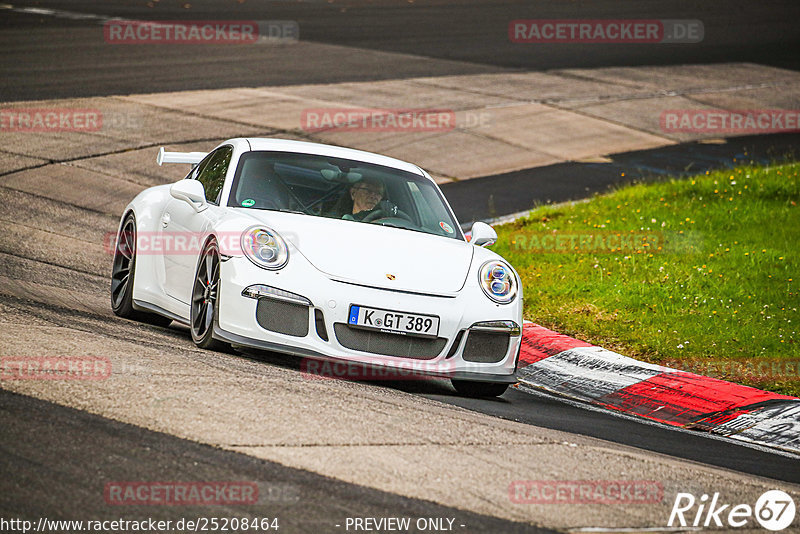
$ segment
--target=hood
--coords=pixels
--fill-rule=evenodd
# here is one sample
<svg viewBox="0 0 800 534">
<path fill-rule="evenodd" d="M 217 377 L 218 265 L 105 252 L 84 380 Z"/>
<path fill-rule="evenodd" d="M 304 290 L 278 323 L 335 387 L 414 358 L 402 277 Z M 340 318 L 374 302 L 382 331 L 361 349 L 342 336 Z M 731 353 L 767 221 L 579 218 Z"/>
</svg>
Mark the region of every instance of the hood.
<svg viewBox="0 0 800 534">
<path fill-rule="evenodd" d="M 246 210 L 247 216 L 274 229 L 316 268 L 333 279 L 374 287 L 420 293 L 441 294 L 456 293 L 463 287 L 470 268 L 474 247 L 463 241 L 407 230 L 371 224 L 297 214 L 254 210 Z"/>
</svg>

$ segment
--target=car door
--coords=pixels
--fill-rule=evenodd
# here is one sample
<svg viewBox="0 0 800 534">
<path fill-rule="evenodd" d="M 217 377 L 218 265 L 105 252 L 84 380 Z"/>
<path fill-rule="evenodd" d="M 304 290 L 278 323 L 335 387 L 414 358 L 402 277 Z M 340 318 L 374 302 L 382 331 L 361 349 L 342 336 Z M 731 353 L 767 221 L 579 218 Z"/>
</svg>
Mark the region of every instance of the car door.
<svg viewBox="0 0 800 534">
<path fill-rule="evenodd" d="M 198 213 L 188 202 L 172 198 L 167 203 L 161 218 L 162 243 L 165 249 L 164 254 L 165 292 L 172 297 L 186 304 L 190 303 L 192 286 L 198 259 L 205 237 L 213 224 L 221 215 L 220 198 L 234 149 L 227 145 L 217 149 L 204 158 L 192 173 L 185 179 L 197 179 L 203 186 L 208 208 Z"/>
</svg>

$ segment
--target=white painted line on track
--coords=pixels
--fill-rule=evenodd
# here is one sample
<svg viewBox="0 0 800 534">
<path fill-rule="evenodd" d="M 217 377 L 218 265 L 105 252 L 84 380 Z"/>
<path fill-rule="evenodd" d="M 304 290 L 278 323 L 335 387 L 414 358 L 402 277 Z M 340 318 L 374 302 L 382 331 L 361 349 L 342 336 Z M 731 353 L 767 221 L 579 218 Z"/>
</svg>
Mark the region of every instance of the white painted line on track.
<svg viewBox="0 0 800 534">
<path fill-rule="evenodd" d="M 15 12 L 36 15 L 41 15 L 72 20 L 94 20 L 102 23 L 113 20 L 122 20 L 118 17 L 114 17 L 103 15 L 82 13 L 56 9 L 52 9 L 31 7 L 15 7 L 10 4 L 1 4 L 0 8 L 10 10 Z"/>
</svg>

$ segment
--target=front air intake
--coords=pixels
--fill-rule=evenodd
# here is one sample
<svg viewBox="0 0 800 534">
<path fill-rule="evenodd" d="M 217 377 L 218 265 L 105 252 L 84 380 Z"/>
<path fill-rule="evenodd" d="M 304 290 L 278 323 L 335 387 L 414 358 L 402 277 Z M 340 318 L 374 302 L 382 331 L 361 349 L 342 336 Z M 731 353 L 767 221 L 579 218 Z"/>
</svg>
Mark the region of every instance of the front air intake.
<svg viewBox="0 0 800 534">
<path fill-rule="evenodd" d="M 297 337 L 305 337 L 309 331 L 309 307 L 301 304 L 261 297 L 258 300 L 256 311 L 256 318 L 259 325 L 263 328 L 270 331 Z"/>
<path fill-rule="evenodd" d="M 462 357 L 465 361 L 480 363 L 496 363 L 501 361 L 505 357 L 508 350 L 510 338 L 509 334 L 474 331 L 468 332 L 465 346 Z"/>
<path fill-rule="evenodd" d="M 436 358 L 442 351 L 447 343 L 447 338 L 427 338 L 385 333 L 361 329 L 353 328 L 343 323 L 334 323 L 335 336 L 341 345 L 352 350 L 395 357 L 400 357 L 421 360 L 428 360 Z"/>
</svg>

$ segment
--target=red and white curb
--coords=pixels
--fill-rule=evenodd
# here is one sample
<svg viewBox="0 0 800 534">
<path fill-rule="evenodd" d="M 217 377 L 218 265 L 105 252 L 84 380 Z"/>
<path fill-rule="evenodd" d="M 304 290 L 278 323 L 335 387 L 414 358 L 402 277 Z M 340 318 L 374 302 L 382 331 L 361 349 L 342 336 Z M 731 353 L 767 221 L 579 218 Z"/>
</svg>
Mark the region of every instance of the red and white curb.
<svg viewBox="0 0 800 534">
<path fill-rule="evenodd" d="M 532 323 L 525 323 L 517 375 L 521 386 L 541 390 L 608 409 L 674 426 L 705 431 L 735 439 L 800 453 L 800 399 L 657 365 L 645 363 L 561 334 Z"/>
</svg>

